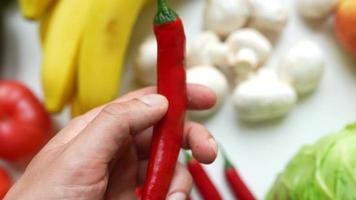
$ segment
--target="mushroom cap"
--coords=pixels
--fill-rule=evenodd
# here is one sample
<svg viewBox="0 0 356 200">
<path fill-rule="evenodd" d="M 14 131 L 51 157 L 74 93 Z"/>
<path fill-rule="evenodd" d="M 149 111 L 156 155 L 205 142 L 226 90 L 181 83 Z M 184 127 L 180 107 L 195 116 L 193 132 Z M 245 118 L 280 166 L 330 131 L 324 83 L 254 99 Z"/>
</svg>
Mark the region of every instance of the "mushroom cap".
<svg viewBox="0 0 356 200">
<path fill-rule="evenodd" d="M 287 81 L 295 88 L 299 95 L 305 95 L 313 91 L 318 86 L 325 68 L 325 59 L 322 50 L 314 43 L 306 40 L 300 42 L 289 51 L 282 59 L 278 70 L 281 78 Z"/>
<path fill-rule="evenodd" d="M 191 83 L 198 84 L 205 86 L 209 88 L 216 94 L 217 98 L 217 104 L 212 108 L 206 111 L 197 111 L 191 112 L 191 116 L 202 118 L 200 117 L 205 117 L 209 116 L 214 113 L 217 109 L 222 103 L 226 94 L 227 94 L 228 90 L 228 82 L 224 74 L 217 69 L 211 66 L 207 65 L 201 65 L 187 70 L 187 83 Z"/>
<path fill-rule="evenodd" d="M 300 14 L 304 17 L 308 19 L 320 19 L 325 17 L 329 15 L 337 6 L 339 0 L 297 0 L 297 7 Z"/>
<path fill-rule="evenodd" d="M 250 15 L 250 5 L 248 0 L 209 0 L 206 6 L 204 13 L 204 19 L 205 27 L 209 30 L 211 30 L 215 32 L 219 35 L 223 37 L 227 36 L 229 34 L 233 31 L 243 27 L 246 23 Z"/>
<path fill-rule="evenodd" d="M 272 46 L 271 43 L 264 35 L 257 31 L 253 29 L 249 28 L 245 28 L 234 32 L 227 38 L 226 43 L 226 44 L 231 52 L 233 52 L 237 53 L 239 50 L 247 48 L 254 50 L 258 58 L 258 64 L 259 66 L 265 63 L 268 59 L 270 55 L 272 50 Z"/>
<path fill-rule="evenodd" d="M 225 65 L 226 59 L 226 55 L 228 51 L 226 45 L 221 42 L 219 38 L 214 32 L 210 31 L 205 31 L 201 33 L 192 41 L 192 42 L 189 46 L 187 56 L 187 66 L 192 67 L 200 65 Z"/>
<path fill-rule="evenodd" d="M 239 118 L 245 121 L 252 122 L 256 122 L 270 120 L 276 118 L 281 117 L 287 114 L 295 104 L 297 98 L 294 89 L 288 84 L 278 79 L 278 77 L 275 72 L 269 71 L 263 71 L 258 74 L 245 82 L 241 84 L 234 90 L 233 97 L 233 101 L 238 113 Z"/>
<path fill-rule="evenodd" d="M 282 0 L 251 0 L 252 10 L 252 14 L 250 24 L 250 26 L 255 28 L 262 32 L 273 32 L 278 33 L 282 31 L 282 30 L 286 25 L 288 21 L 289 16 L 287 8 L 285 7 L 281 1 Z"/>
</svg>

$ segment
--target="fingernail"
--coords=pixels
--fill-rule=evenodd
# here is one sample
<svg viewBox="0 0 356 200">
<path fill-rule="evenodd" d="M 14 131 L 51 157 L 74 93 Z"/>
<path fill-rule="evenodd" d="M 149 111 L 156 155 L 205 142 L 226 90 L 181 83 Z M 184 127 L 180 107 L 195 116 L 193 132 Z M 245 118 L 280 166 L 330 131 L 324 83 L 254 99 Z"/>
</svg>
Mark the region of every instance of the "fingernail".
<svg viewBox="0 0 356 200">
<path fill-rule="evenodd" d="M 185 194 L 181 192 L 177 192 L 172 194 L 168 197 L 168 200 L 186 200 L 186 194 Z"/>
<path fill-rule="evenodd" d="M 151 94 L 143 96 L 142 96 L 138 98 L 141 101 L 147 105 L 153 107 L 158 107 L 163 105 L 161 104 L 164 104 L 166 100 L 165 99 L 163 96 L 155 94 Z"/>
<path fill-rule="evenodd" d="M 211 147 L 214 151 L 215 155 L 217 155 L 218 151 L 218 149 L 216 141 L 212 138 L 211 137 L 208 141 Z"/>
</svg>

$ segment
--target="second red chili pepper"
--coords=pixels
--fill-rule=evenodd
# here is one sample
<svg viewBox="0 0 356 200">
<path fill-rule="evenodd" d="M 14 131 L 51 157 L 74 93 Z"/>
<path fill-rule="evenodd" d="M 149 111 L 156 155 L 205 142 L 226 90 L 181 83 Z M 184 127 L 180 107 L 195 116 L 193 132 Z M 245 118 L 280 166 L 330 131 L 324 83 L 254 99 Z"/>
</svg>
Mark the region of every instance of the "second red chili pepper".
<svg viewBox="0 0 356 200">
<path fill-rule="evenodd" d="M 146 180 L 143 192 L 143 200 L 165 200 L 173 175 L 183 137 L 183 130 L 185 115 L 187 104 L 185 71 L 185 35 L 183 25 L 181 20 L 175 12 L 168 7 L 165 0 L 158 0 L 158 10 L 154 24 L 154 31 L 156 36 L 158 47 L 158 58 L 157 62 L 158 74 L 158 93 L 163 95 L 168 99 L 169 107 L 165 117 L 154 127 L 153 138 L 151 146 L 150 156 Z"/>
<path fill-rule="evenodd" d="M 195 184 L 200 193 L 204 200 L 222 200 L 222 198 L 218 191 L 211 180 L 210 179 L 207 174 L 204 170 L 200 163 L 187 153 L 186 154 L 187 166 L 193 178 Z"/>
<path fill-rule="evenodd" d="M 229 184 L 237 199 L 242 200 L 255 200 L 255 198 L 252 193 L 243 181 L 235 168 L 227 157 L 226 153 L 223 151 L 221 151 L 225 161 L 224 171 L 225 173 L 225 177 Z"/>
</svg>

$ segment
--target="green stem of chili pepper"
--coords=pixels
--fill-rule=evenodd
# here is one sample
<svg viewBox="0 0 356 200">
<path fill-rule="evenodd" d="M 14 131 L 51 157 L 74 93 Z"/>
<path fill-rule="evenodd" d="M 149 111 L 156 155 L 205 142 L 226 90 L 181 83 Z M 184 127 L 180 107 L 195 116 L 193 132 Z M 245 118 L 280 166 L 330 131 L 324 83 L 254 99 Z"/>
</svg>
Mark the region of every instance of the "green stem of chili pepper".
<svg viewBox="0 0 356 200">
<path fill-rule="evenodd" d="M 176 20 L 178 17 L 178 15 L 171 9 L 167 6 L 166 0 L 158 0 L 158 11 L 155 17 L 154 21 L 155 25 L 164 24 L 170 22 L 176 21 Z"/>
</svg>

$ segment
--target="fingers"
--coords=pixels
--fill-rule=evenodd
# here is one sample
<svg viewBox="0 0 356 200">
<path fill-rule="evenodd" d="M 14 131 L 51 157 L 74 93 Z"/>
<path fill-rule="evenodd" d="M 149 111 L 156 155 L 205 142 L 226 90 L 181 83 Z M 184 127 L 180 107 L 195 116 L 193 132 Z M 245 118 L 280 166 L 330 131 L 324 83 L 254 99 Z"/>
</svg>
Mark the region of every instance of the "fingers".
<svg viewBox="0 0 356 200">
<path fill-rule="evenodd" d="M 188 107 L 190 109 L 197 110 L 201 110 L 208 109 L 214 106 L 216 102 L 217 97 L 216 96 L 212 90 L 204 86 L 196 84 L 189 84 L 187 85 Z M 149 94 L 156 93 L 156 87 L 147 87 L 127 94 L 119 99 L 115 100 L 115 102 L 126 101 L 140 96 Z"/>
<path fill-rule="evenodd" d="M 92 120 L 100 113 L 105 106 L 101 106 L 90 111 L 85 114 L 74 119 L 61 131 L 46 145 L 45 149 L 54 148 L 61 145 L 66 144 L 79 134 Z M 187 88 L 188 102 L 188 108 L 195 110 L 201 110 L 210 108 L 214 106 L 216 102 L 216 97 L 212 90 L 203 86 L 195 84 L 189 84 Z M 156 87 L 147 87 L 127 94 L 122 97 L 115 100 L 111 103 L 120 103 L 124 102 L 150 94 L 156 93 Z"/>
<path fill-rule="evenodd" d="M 134 194 L 134 190 L 137 184 L 136 184 L 138 161 L 136 155 L 135 149 L 131 145 L 120 160 L 113 161 L 113 166 L 111 169 L 109 181 L 106 193 L 107 199 L 126 199 L 124 200 L 136 199 Z"/>
<path fill-rule="evenodd" d="M 167 197 L 167 200 L 186 199 L 188 199 L 189 196 L 192 188 L 193 182 L 192 178 L 188 170 L 182 165 L 178 163 L 176 167 L 174 176 L 172 181 L 170 187 Z"/>
<path fill-rule="evenodd" d="M 192 122 L 188 122 L 185 126 L 185 133 L 188 137 L 184 137 L 183 146 L 185 148 L 190 148 L 194 157 L 195 158 L 200 162 L 205 164 L 209 164 L 213 162 L 217 156 L 218 150 L 217 144 L 215 140 L 208 130 L 202 125 L 198 123 Z"/>
<path fill-rule="evenodd" d="M 167 200 L 182 199 L 188 199 L 189 196 L 192 188 L 193 182 L 192 178 L 189 172 L 186 168 L 186 167 L 179 163 L 177 163 L 172 181 L 170 187 L 169 191 L 167 195 Z M 145 180 L 147 167 L 148 163 L 147 161 L 141 161 L 139 167 L 138 185 L 143 185 Z"/>
<path fill-rule="evenodd" d="M 66 144 L 78 135 L 90 122 L 94 120 L 103 109 L 106 106 L 101 106 L 90 111 L 85 114 L 74 119 L 61 131 L 45 146 L 43 150 L 52 149 Z M 212 90 L 200 85 L 194 84 L 189 84 L 187 88 L 188 100 L 188 106 L 190 109 L 199 110 L 207 109 L 215 105 L 216 101 L 216 97 Z M 156 87 L 148 87 L 143 89 L 132 92 L 112 102 L 115 103 L 120 103 L 128 101 L 137 98 L 141 97 L 148 94 L 152 94 L 156 92 Z"/>
<path fill-rule="evenodd" d="M 202 125 L 198 123 L 190 122 L 185 122 L 184 133 L 182 145 L 184 148 L 188 148 L 192 149 L 193 155 L 198 161 L 203 163 L 208 164 L 214 161 L 217 155 L 217 146 L 215 141 L 210 132 Z M 149 150 L 152 137 L 152 127 L 146 130 L 135 136 L 134 140 L 138 153 L 139 159 L 143 160 L 149 158 Z"/>
<path fill-rule="evenodd" d="M 203 86 L 196 84 L 189 84 L 187 87 L 188 104 L 188 108 L 190 109 L 197 110 L 201 110 L 208 109 L 214 106 L 216 102 L 216 96 L 212 90 L 204 86 Z M 142 89 L 131 92 L 113 101 L 112 103 L 119 103 L 131 100 L 145 95 L 152 94 L 156 93 L 156 87 L 147 87 Z M 101 106 L 83 115 L 81 118 L 86 118 L 81 121 L 90 121 L 95 118 L 95 117 L 104 107 L 105 106 Z"/>
<path fill-rule="evenodd" d="M 167 99 L 160 95 L 151 94 L 134 99 L 126 102 L 109 104 L 104 108 L 101 111 L 72 142 L 69 152 L 76 157 L 82 157 L 108 163 L 115 157 L 120 156 L 117 152 L 125 152 L 120 149 L 132 136 L 132 134 L 143 130 L 155 124 L 163 117 L 167 110 L 168 104 Z"/>
<path fill-rule="evenodd" d="M 190 109 L 197 110 L 201 110 L 208 109 L 214 106 L 216 102 L 216 96 L 213 91 L 206 87 L 200 85 L 194 84 L 189 84 L 187 88 L 188 102 L 188 108 Z M 147 87 L 127 94 L 113 101 L 112 103 L 119 103 L 127 101 L 147 95 L 156 93 L 156 87 Z M 80 121 L 85 121 L 89 122 L 96 117 L 96 116 L 104 107 L 105 106 L 101 106 L 81 116 L 82 120 Z"/>
<path fill-rule="evenodd" d="M 204 86 L 196 84 L 189 84 L 187 88 L 188 101 L 188 105 L 189 109 L 196 110 L 203 110 L 208 109 L 214 106 L 216 103 L 217 98 L 214 92 L 210 89 Z"/>
</svg>

